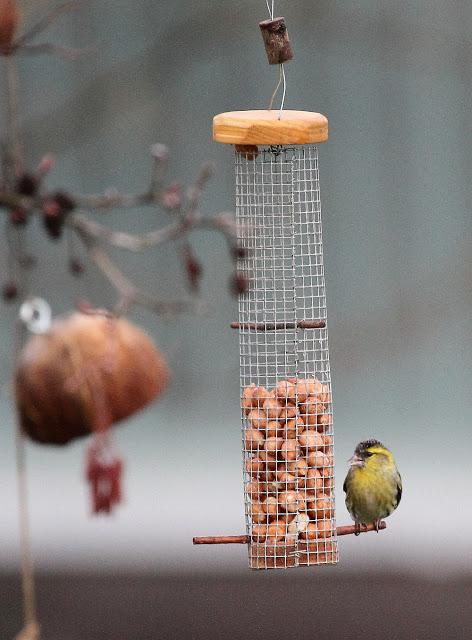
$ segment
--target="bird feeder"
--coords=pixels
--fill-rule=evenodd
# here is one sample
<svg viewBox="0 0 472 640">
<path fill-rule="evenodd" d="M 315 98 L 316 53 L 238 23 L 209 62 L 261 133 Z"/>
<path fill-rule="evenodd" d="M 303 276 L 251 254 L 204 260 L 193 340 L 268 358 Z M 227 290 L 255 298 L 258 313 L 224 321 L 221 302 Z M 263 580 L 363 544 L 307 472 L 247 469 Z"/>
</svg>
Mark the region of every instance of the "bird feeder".
<svg viewBox="0 0 472 640">
<path fill-rule="evenodd" d="M 328 343 L 317 144 L 328 139 L 328 121 L 322 114 L 296 111 L 247 111 L 221 114 L 215 117 L 213 133 L 216 141 L 235 145 L 236 195 L 236 213 L 241 245 L 245 251 L 239 267 L 250 282 L 249 291 L 240 297 L 238 322 L 233 324 L 239 333 L 245 507 L 250 567 L 255 568 L 295 567 L 301 565 L 336 563 L 338 558 L 334 514 L 333 434 L 331 383 Z"/>
<path fill-rule="evenodd" d="M 355 532 L 354 527 L 336 527 L 335 522 L 332 389 L 329 356 L 318 156 L 318 144 L 328 140 L 328 119 L 317 112 L 281 110 L 238 111 L 216 115 L 213 124 L 214 141 L 235 146 L 236 212 L 240 243 L 242 248 L 239 270 L 251 285 L 239 298 L 239 318 L 231 326 L 239 332 L 241 403 L 246 535 L 194 538 L 194 544 L 242 543 L 248 545 L 250 567 L 257 569 L 282 568 L 338 563 L 337 536 Z M 260 23 L 270 64 L 282 64 L 292 57 L 283 17 Z"/>
</svg>

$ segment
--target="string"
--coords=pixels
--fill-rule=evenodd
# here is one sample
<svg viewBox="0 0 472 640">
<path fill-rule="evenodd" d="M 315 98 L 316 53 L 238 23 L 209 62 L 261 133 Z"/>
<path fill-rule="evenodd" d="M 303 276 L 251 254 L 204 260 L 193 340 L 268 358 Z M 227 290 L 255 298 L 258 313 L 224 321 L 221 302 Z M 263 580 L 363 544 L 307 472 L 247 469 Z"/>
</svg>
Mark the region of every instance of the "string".
<svg viewBox="0 0 472 640">
<path fill-rule="evenodd" d="M 31 547 L 31 538 L 29 522 L 29 508 L 25 437 L 21 427 L 18 414 L 16 414 L 16 466 L 19 503 L 20 543 L 21 555 L 22 583 L 24 614 L 24 626 L 22 631 L 16 636 L 16 640 L 39 640 L 40 630 L 37 615 L 36 595 L 32 554 Z M 25 337 L 26 327 L 22 320 L 18 318 L 16 326 L 15 360 L 17 361 Z"/>
</svg>

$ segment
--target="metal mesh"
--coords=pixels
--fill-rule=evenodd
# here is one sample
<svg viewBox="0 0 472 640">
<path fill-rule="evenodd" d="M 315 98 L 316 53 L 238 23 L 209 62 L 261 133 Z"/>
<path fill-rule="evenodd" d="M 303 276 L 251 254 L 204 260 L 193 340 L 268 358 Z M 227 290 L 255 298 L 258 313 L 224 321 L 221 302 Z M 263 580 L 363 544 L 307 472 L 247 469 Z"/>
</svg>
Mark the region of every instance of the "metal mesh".
<svg viewBox="0 0 472 640">
<path fill-rule="evenodd" d="M 241 246 L 246 249 L 246 256 L 240 263 L 240 269 L 251 282 L 250 291 L 239 299 L 240 359 L 244 465 L 244 490 L 247 533 L 251 538 L 249 549 L 250 567 L 269 568 L 335 563 L 338 559 L 334 515 L 333 435 L 330 368 L 329 361 L 317 147 L 271 147 L 258 150 L 258 154 L 236 152 L 236 207 Z"/>
</svg>

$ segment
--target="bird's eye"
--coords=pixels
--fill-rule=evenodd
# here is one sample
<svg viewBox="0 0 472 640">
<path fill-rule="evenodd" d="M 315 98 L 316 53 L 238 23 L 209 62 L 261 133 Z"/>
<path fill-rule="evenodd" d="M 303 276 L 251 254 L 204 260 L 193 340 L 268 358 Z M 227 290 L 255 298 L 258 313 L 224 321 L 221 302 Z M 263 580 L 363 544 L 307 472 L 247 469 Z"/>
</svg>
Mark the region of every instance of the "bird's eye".
<svg viewBox="0 0 472 640">
<path fill-rule="evenodd" d="M 366 457 L 371 457 L 373 454 L 374 456 L 373 452 L 366 451 L 365 454 Z"/>
</svg>

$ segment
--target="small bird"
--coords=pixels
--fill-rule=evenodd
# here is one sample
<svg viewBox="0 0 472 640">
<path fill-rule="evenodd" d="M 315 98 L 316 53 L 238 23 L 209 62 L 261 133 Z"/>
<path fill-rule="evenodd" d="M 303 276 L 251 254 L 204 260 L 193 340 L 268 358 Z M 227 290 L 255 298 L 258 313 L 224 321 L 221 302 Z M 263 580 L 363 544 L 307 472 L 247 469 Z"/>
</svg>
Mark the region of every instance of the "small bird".
<svg viewBox="0 0 472 640">
<path fill-rule="evenodd" d="M 356 525 L 356 536 L 360 533 L 362 525 L 373 524 L 378 532 L 381 519 L 390 515 L 397 507 L 400 502 L 402 494 L 402 481 L 392 454 L 389 450 L 376 439 L 369 439 L 358 444 L 353 455 L 350 459 L 350 467 L 343 485 L 343 489 L 346 494 L 345 501 L 348 510 Z"/>
</svg>

